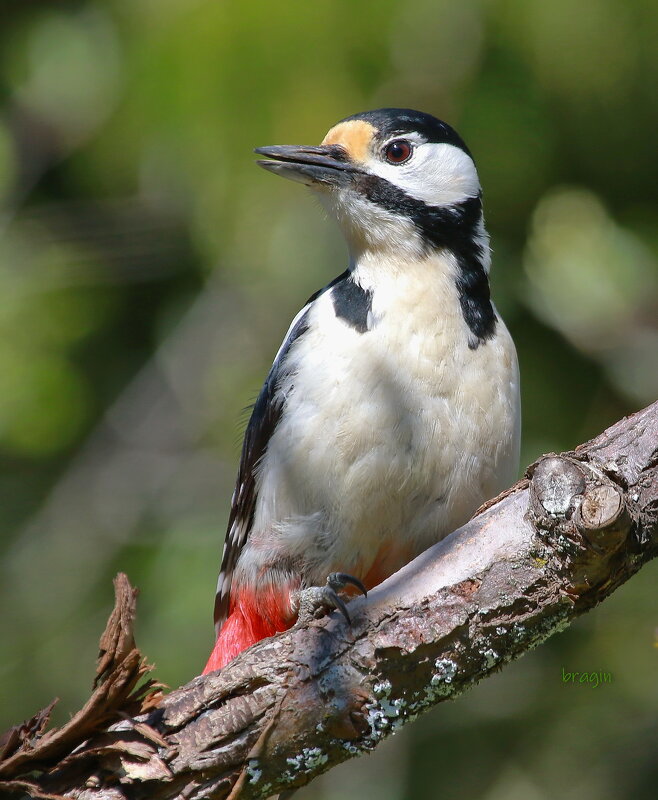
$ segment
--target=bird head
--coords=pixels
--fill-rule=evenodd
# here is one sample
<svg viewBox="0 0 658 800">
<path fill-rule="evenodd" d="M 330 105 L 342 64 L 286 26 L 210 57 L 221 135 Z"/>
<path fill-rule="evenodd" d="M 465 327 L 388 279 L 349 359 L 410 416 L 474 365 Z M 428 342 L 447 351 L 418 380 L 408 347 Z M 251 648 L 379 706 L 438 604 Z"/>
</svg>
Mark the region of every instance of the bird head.
<svg viewBox="0 0 658 800">
<path fill-rule="evenodd" d="M 258 148 L 255 152 L 268 158 L 257 163 L 269 171 L 304 184 L 318 193 L 323 203 L 338 220 L 354 258 L 364 251 L 412 251 L 416 255 L 434 249 L 453 245 L 456 236 L 483 235 L 479 179 L 472 156 L 461 138 L 449 125 L 428 114 L 407 109 L 386 108 L 357 114 L 341 121 L 331 128 L 319 146 L 282 145 Z"/>
</svg>

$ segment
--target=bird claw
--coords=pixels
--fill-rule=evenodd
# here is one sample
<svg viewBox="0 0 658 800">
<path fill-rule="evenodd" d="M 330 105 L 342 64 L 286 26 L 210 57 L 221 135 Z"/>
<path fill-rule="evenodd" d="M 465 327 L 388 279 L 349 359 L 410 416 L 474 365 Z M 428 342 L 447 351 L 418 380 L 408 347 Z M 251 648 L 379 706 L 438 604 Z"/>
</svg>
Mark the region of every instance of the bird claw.
<svg viewBox="0 0 658 800">
<path fill-rule="evenodd" d="M 297 602 L 298 624 L 303 623 L 311 619 L 317 619 L 334 609 L 341 612 L 348 624 L 352 624 L 346 604 L 337 592 L 349 585 L 356 587 L 363 595 L 367 597 L 367 591 L 363 583 L 358 579 L 344 573 L 332 573 L 327 578 L 325 586 L 311 587 L 299 590 L 296 597 Z"/>
</svg>

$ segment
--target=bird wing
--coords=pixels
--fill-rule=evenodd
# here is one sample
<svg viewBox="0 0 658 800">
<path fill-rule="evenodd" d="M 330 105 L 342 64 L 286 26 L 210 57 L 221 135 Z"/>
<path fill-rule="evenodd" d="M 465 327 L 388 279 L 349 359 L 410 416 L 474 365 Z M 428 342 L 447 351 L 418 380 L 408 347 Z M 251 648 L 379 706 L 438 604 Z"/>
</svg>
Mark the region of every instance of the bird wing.
<svg viewBox="0 0 658 800">
<path fill-rule="evenodd" d="M 286 360 L 291 347 L 308 329 L 308 315 L 311 304 L 318 295 L 314 295 L 294 319 L 284 340 L 255 403 L 245 434 L 236 484 L 233 495 L 215 600 L 214 619 L 217 635 L 228 615 L 232 578 L 236 564 L 252 527 L 258 493 L 256 477 L 256 470 L 267 449 L 268 443 L 283 413 L 285 398 L 278 390 L 282 377 L 287 374 Z"/>
</svg>

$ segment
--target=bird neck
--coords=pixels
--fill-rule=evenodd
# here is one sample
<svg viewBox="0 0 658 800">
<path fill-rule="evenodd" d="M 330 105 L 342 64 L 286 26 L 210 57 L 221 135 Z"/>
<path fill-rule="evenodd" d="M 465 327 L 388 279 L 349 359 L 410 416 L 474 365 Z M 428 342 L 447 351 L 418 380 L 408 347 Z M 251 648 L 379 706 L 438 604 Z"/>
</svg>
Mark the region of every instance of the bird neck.
<svg viewBox="0 0 658 800">
<path fill-rule="evenodd" d="M 439 281 L 455 286 L 461 312 L 470 332 L 469 347 L 474 349 L 495 335 L 496 315 L 491 302 L 488 275 L 490 267 L 489 239 L 484 226 L 481 196 L 470 198 L 452 206 L 433 207 L 425 205 L 417 209 L 413 217 L 398 219 L 398 225 L 390 228 L 388 236 L 372 236 L 350 237 L 350 269 L 354 281 L 364 288 L 375 291 L 382 282 L 416 273 L 424 277 L 425 281 Z"/>
</svg>

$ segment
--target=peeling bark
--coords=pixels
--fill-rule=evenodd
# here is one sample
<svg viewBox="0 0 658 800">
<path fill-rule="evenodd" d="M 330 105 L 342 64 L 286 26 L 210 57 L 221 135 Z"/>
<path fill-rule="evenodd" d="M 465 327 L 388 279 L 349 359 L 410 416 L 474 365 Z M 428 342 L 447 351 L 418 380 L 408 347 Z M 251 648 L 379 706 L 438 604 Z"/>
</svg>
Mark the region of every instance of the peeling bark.
<svg viewBox="0 0 658 800">
<path fill-rule="evenodd" d="M 64 728 L 44 734 L 49 708 L 8 732 L 0 743 L 0 794 L 87 800 L 137 800 L 141 798 L 260 798 L 303 785 L 332 766 L 372 749 L 383 739 L 432 706 L 458 694 L 532 648 L 611 594 L 658 553 L 658 403 L 621 421 L 574 452 L 543 457 L 529 468 L 523 481 L 483 507 L 471 521 L 368 594 L 350 603 L 351 627 L 337 613 L 254 645 L 220 672 L 198 678 L 165 696 L 153 682 L 135 688 L 148 669 L 133 642 L 134 593 L 124 576 L 116 579 L 117 603 L 102 641 L 96 688 L 87 704 Z"/>
</svg>

